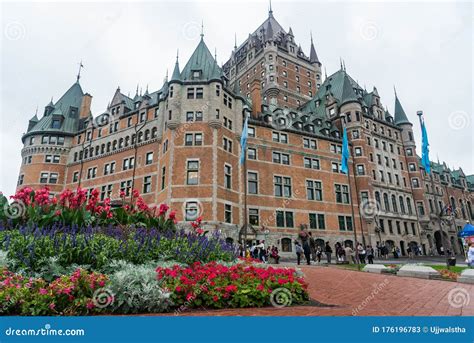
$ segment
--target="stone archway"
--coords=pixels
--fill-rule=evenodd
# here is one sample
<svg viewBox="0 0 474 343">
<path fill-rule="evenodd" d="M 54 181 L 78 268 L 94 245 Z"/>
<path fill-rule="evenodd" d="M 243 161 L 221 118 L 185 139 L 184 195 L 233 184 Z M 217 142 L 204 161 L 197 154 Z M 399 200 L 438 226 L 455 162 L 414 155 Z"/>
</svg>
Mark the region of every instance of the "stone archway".
<svg viewBox="0 0 474 343">
<path fill-rule="evenodd" d="M 445 248 L 449 249 L 449 246 L 447 234 L 443 232 L 442 234 L 440 230 L 439 230 L 434 233 L 435 244 L 436 250 L 439 255 L 444 255 L 443 246 L 443 238 L 446 245 L 447 247 Z"/>
</svg>

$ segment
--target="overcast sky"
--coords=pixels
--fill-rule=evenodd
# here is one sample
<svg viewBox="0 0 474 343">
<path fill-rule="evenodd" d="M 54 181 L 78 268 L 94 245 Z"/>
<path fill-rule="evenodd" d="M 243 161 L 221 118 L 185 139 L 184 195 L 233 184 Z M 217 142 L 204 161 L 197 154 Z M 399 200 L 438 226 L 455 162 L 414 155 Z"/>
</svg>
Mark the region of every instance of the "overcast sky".
<svg viewBox="0 0 474 343">
<path fill-rule="evenodd" d="M 0 151 L 1 160 L 0 188 L 6 195 L 14 192 L 21 160 L 21 137 L 37 108 L 40 115 L 52 96 L 55 101 L 75 82 L 79 60 L 84 63 L 81 80 L 83 90 L 93 95 L 92 111 L 96 114 L 105 109 L 119 84 L 123 93 L 134 95 L 137 84 L 145 91 L 146 85 L 151 92 L 161 87 L 167 69 L 172 71 L 177 49 L 183 66 L 199 41 L 201 20 L 204 24 L 205 41 L 212 52 L 216 49 L 219 63 L 224 63 L 230 55 L 236 33 L 239 44 L 265 20 L 268 14 L 268 1 L 223 1 L 201 2 L 158 1 L 142 2 L 22 3 L 2 3 Z M 384 103 L 393 114 L 394 101 L 393 86 L 396 85 L 397 93 L 409 118 L 413 123 L 419 147 L 419 128 L 415 111 L 423 109 L 431 145 L 431 160 L 437 160 L 437 156 L 451 167 L 462 167 L 466 174 L 473 174 L 473 141 L 472 6 L 469 2 L 411 3 L 277 1 L 273 0 L 274 16 L 286 30 L 291 26 L 296 39 L 308 56 L 311 30 L 318 55 L 329 75 L 338 69 L 340 57 L 344 59 L 348 73 L 370 91 L 375 84 Z"/>
</svg>

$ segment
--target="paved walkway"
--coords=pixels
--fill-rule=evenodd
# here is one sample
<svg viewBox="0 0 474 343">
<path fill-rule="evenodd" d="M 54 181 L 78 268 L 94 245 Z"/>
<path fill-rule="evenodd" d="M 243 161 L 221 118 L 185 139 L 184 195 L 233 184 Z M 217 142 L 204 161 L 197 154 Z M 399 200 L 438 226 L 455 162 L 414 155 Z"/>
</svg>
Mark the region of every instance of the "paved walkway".
<svg viewBox="0 0 474 343">
<path fill-rule="evenodd" d="M 299 306 L 279 309 L 275 308 L 214 310 L 210 311 L 185 311 L 179 315 L 251 316 L 349 316 L 353 315 L 364 316 L 474 316 L 474 285 L 446 281 L 430 280 L 375 274 L 341 269 L 336 267 L 301 266 L 309 285 L 309 293 L 311 298 L 321 303 L 334 306 Z"/>
</svg>

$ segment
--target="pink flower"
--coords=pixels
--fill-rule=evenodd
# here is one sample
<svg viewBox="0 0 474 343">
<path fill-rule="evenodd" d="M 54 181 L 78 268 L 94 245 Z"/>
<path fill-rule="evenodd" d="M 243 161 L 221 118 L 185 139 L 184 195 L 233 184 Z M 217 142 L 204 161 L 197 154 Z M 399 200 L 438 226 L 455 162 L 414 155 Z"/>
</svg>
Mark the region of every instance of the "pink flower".
<svg viewBox="0 0 474 343">
<path fill-rule="evenodd" d="M 41 295 L 46 295 L 48 292 L 46 289 L 42 288 L 41 289 L 40 287 L 39 292 Z"/>
<path fill-rule="evenodd" d="M 55 216 L 61 216 L 61 209 L 60 211 L 59 209 L 55 211 Z"/>
<path fill-rule="evenodd" d="M 94 308 L 95 306 L 93 302 L 92 301 L 88 301 L 90 302 L 87 302 L 86 307 L 89 311 L 90 310 Z"/>
<path fill-rule="evenodd" d="M 159 216 L 162 216 L 163 215 L 168 211 L 169 207 L 167 204 L 160 204 L 159 211 Z"/>
<path fill-rule="evenodd" d="M 233 285 L 228 285 L 225 289 L 225 291 L 229 293 L 233 292 L 237 292 L 238 289 L 237 286 Z"/>
<path fill-rule="evenodd" d="M 49 306 L 50 309 L 53 310 L 55 309 L 55 304 L 54 303 L 50 303 Z"/>
</svg>

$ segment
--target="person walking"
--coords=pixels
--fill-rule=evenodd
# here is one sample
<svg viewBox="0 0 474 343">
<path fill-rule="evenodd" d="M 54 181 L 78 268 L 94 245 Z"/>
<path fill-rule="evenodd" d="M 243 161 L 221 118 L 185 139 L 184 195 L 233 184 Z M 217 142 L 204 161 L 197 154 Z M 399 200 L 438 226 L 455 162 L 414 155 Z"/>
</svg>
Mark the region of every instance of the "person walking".
<svg viewBox="0 0 474 343">
<path fill-rule="evenodd" d="M 473 268 L 474 266 L 474 242 L 472 243 L 471 243 L 467 253 L 468 257 L 467 259 L 467 263 L 470 268 Z"/>
<path fill-rule="evenodd" d="M 311 250 L 310 246 L 309 239 L 303 242 L 303 247 L 304 255 L 306 259 L 307 263 L 307 265 L 310 265 L 311 263 Z"/>
<path fill-rule="evenodd" d="M 312 234 L 313 233 L 309 232 L 309 242 L 311 254 L 312 259 L 315 263 L 316 259 L 316 242 L 314 238 L 313 239 Z"/>
<path fill-rule="evenodd" d="M 374 250 L 370 244 L 369 247 L 368 245 L 366 251 L 368 262 L 369 264 L 373 264 L 374 260 Z"/>
<path fill-rule="evenodd" d="M 316 249 L 316 255 L 318 264 L 319 263 L 321 263 L 322 251 L 322 250 L 321 246 L 318 245 Z"/>
<path fill-rule="evenodd" d="M 258 259 L 265 263 L 267 262 L 266 259 L 265 241 L 263 240 L 257 245 L 258 251 Z"/>
<path fill-rule="evenodd" d="M 359 243 L 357 247 L 358 254 L 359 258 L 361 264 L 365 264 L 366 251 L 365 250 L 361 243 Z"/>
<path fill-rule="evenodd" d="M 325 248 L 325 252 L 327 260 L 327 263 L 330 264 L 331 262 L 331 257 L 332 251 L 333 253 L 331 246 L 330 248 L 329 242 L 326 242 Z"/>
<path fill-rule="evenodd" d="M 301 260 L 301 256 L 304 251 L 303 250 L 303 249 L 298 241 L 295 241 L 295 249 L 297 257 L 297 264 L 300 265 Z"/>
<path fill-rule="evenodd" d="M 344 247 L 346 257 L 349 262 L 352 263 L 356 263 L 353 249 L 348 245 L 346 245 L 345 249 Z"/>
</svg>

